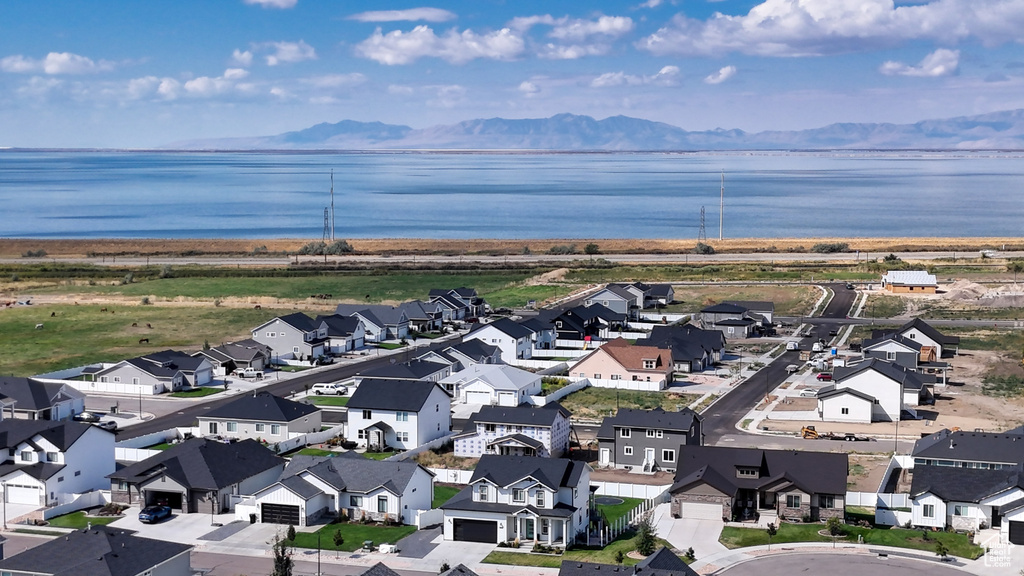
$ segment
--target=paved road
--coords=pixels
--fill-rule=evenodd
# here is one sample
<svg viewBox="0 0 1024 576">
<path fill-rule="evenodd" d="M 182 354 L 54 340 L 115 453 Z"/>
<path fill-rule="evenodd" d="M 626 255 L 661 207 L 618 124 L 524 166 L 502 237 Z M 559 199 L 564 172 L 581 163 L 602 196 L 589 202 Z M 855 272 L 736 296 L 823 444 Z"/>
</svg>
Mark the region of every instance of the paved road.
<svg viewBox="0 0 1024 576">
<path fill-rule="evenodd" d="M 889 576 L 963 576 L 965 572 L 937 560 L 926 558 L 901 558 L 893 555 L 883 558 L 871 555 L 852 553 L 789 553 L 765 556 L 730 567 L 719 573 L 730 576 L 792 576 L 798 574 L 827 574 L 831 576 L 863 576 L 867 574 L 882 574 Z"/>
<path fill-rule="evenodd" d="M 785 352 L 746 380 L 738 385 L 714 404 L 704 414 L 704 427 L 706 442 L 710 444 L 716 444 L 725 437 L 737 434 L 736 426 L 753 407 L 787 378 L 786 366 L 799 363 L 799 351 L 794 350 Z M 829 332 L 838 328 L 838 319 L 844 319 L 849 313 L 857 292 L 845 288 L 845 284 L 827 284 L 826 288 L 831 290 L 834 294 L 823 312 L 820 322 L 814 325 L 811 336 L 803 339 L 799 347 L 810 350 L 811 344 L 819 338 L 830 339 Z M 816 446 L 825 447 L 823 443 Z"/>
<path fill-rule="evenodd" d="M 343 380 L 368 369 L 385 365 L 393 361 L 405 361 L 405 355 L 370 357 L 365 361 L 353 364 L 346 364 L 309 374 L 301 374 L 294 378 L 275 382 L 272 376 L 268 379 L 266 385 L 257 390 L 280 396 L 287 396 L 295 392 L 302 392 L 306 384 L 311 385 L 318 382 Z M 233 401 L 234 396 L 221 399 L 194 404 L 176 411 L 124 429 L 117 434 L 118 441 L 172 428 L 192 426 L 198 416 L 212 409 Z M 431 343 L 417 348 L 418 354 L 449 346 L 462 341 L 460 337 Z"/>
</svg>

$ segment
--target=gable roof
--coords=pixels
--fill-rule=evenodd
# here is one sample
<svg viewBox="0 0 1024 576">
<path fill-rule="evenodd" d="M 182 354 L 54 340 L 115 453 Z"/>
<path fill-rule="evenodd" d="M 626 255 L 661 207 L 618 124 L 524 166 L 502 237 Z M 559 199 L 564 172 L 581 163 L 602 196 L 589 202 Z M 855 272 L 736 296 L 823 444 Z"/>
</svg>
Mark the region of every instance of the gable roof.
<svg viewBox="0 0 1024 576">
<path fill-rule="evenodd" d="M 54 402 L 65 399 L 84 397 L 84 393 L 59 383 L 50 383 L 30 378 L 7 376 L 0 376 L 0 399 L 5 404 L 15 401 L 14 410 L 38 411 L 52 407 Z"/>
<path fill-rule="evenodd" d="M 686 486 L 686 482 L 693 482 L 691 476 L 705 468 L 702 474 L 713 479 L 721 485 L 716 488 L 730 495 L 740 488 L 759 489 L 785 478 L 809 493 L 844 494 L 847 488 L 848 454 L 842 453 L 707 446 L 680 445 L 675 480 L 670 492 L 674 492 Z M 736 466 L 759 468 L 761 472 L 758 478 L 736 477 Z"/>
<path fill-rule="evenodd" d="M 724 314 L 742 314 L 748 311 L 747 308 L 736 304 L 732 304 L 723 302 L 706 307 L 700 310 L 701 313 Z"/>
<path fill-rule="evenodd" d="M 246 420 L 280 422 L 290 422 L 317 412 L 320 409 L 313 405 L 287 399 L 265 392 L 258 392 L 250 394 L 244 394 L 225 404 L 210 410 L 200 417 L 207 418 L 234 418 L 240 420 Z"/>
<path fill-rule="evenodd" d="M 887 271 L 882 280 L 887 283 L 894 284 L 920 286 L 937 286 L 937 280 L 935 275 L 931 274 L 924 270 L 916 270 L 912 271 L 906 270 L 899 270 L 895 271 Z"/>
<path fill-rule="evenodd" d="M 349 336 L 359 328 L 360 321 L 358 317 L 333 314 L 331 315 L 318 315 L 315 320 L 315 323 L 320 324 L 326 324 L 328 337 L 345 337 Z"/>
<path fill-rule="evenodd" d="M 163 472 L 188 489 L 215 490 L 227 487 L 284 463 L 283 459 L 257 441 L 249 439 L 229 444 L 201 438 L 193 438 L 173 446 L 161 453 L 127 466 L 106 477 L 139 484 Z"/>
<path fill-rule="evenodd" d="M 269 357 L 269 354 L 261 347 L 247 346 L 241 343 L 228 343 L 205 350 L 197 351 L 193 356 L 201 354 L 218 362 L 223 363 L 229 361 L 239 361 L 248 363 L 259 356 Z"/>
<path fill-rule="evenodd" d="M 619 428 L 642 428 L 667 430 L 681 432 L 689 432 L 695 421 L 699 422 L 703 419 L 695 412 L 687 408 L 674 412 L 667 412 L 660 408 L 649 410 L 619 408 L 615 416 L 604 418 L 597 435 L 599 439 L 610 439 L 614 437 L 614 429 Z"/>
<path fill-rule="evenodd" d="M 913 328 L 915 328 L 930 339 L 944 346 L 958 345 L 961 339 L 957 336 L 948 336 L 941 333 L 929 324 L 920 318 L 916 318 L 900 327 L 897 332 L 901 334 Z"/>
<path fill-rule="evenodd" d="M 608 284 L 606 287 L 598 291 L 587 297 L 587 300 L 592 300 L 599 297 L 603 292 L 607 292 L 623 300 L 629 301 L 633 301 L 637 300 L 637 295 L 620 285 L 612 284 Z"/>
<path fill-rule="evenodd" d="M 367 493 L 382 487 L 397 495 L 403 494 L 409 486 L 417 471 L 421 469 L 431 476 L 434 474 L 411 460 L 403 461 L 379 461 L 362 457 L 343 458 L 299 455 L 294 457 L 282 473 L 280 482 L 285 483 L 287 479 L 298 478 L 308 473 L 337 490 L 355 493 Z"/>
<path fill-rule="evenodd" d="M 0 448 L 13 448 L 24 442 L 30 441 L 37 435 L 42 437 L 62 451 L 67 450 L 83 435 L 89 430 L 95 427 L 88 423 L 69 421 L 32 420 L 8 418 L 0 421 Z"/>
<path fill-rule="evenodd" d="M 472 484 L 484 478 L 497 486 L 506 487 L 526 477 L 531 477 L 549 489 L 557 491 L 561 487 L 575 487 L 578 483 L 586 463 L 562 458 L 552 458 L 483 454 L 480 459 L 469 483 Z"/>
<path fill-rule="evenodd" d="M 768 301 L 756 301 L 734 300 L 726 300 L 721 303 L 724 304 L 737 306 L 743 308 L 748 311 L 761 312 L 769 312 L 774 313 L 775 307 L 774 302 Z"/>
<path fill-rule="evenodd" d="M 901 385 L 904 390 L 919 390 L 925 385 L 922 376 L 918 373 L 891 362 L 872 357 L 853 364 L 835 369 L 833 375 L 835 382 L 840 384 L 845 380 L 860 373 L 870 370 L 876 372 Z"/>
<path fill-rule="evenodd" d="M 663 283 L 661 284 L 654 284 L 650 285 L 649 293 L 651 297 L 667 297 L 671 294 L 674 294 L 674 287 L 670 284 Z"/>
<path fill-rule="evenodd" d="M 423 379 L 434 375 L 450 367 L 450 365 L 421 359 L 415 359 L 409 362 L 380 365 L 358 373 L 361 377 L 418 380 Z"/>
<path fill-rule="evenodd" d="M 136 576 L 179 555 L 188 553 L 192 546 L 168 541 L 140 537 L 129 531 L 103 526 L 97 526 L 87 530 L 76 530 L 0 561 L 0 570 L 25 572 L 58 576 Z"/>
<path fill-rule="evenodd" d="M 505 364 L 474 364 L 441 380 L 444 383 L 468 383 L 477 380 L 483 381 L 495 390 L 512 391 L 519 391 L 541 380 L 540 375 Z"/>
<path fill-rule="evenodd" d="M 403 309 L 408 319 L 431 319 L 440 316 L 441 312 L 437 310 L 438 306 L 436 302 L 432 303 L 428 303 L 417 300 L 413 300 L 399 304 L 398 308 Z"/>
<path fill-rule="evenodd" d="M 305 332 L 312 332 L 317 330 L 319 324 L 314 321 L 314 319 L 301 312 L 297 312 L 283 316 L 279 316 L 278 319 L 289 325 Z"/>
<path fill-rule="evenodd" d="M 671 354 L 669 350 L 652 346 L 630 345 L 624 338 L 617 338 L 608 342 L 596 350 L 591 354 L 597 354 L 602 351 L 626 369 L 633 370 L 653 370 L 644 366 L 644 360 L 655 360 L 655 370 L 664 370 L 671 365 Z M 589 356 L 580 361 L 585 362 Z"/>
<path fill-rule="evenodd" d="M 399 574 L 381 562 L 377 562 L 377 563 L 367 568 L 358 574 L 358 576 L 399 576 Z"/>
<path fill-rule="evenodd" d="M 1010 488 L 1018 487 L 1024 489 L 1024 473 L 1019 466 L 1009 469 L 998 470 L 935 466 L 925 466 L 914 467 L 911 489 L 911 495 L 916 497 L 926 493 L 931 493 L 946 501 L 976 502 Z"/>
<path fill-rule="evenodd" d="M 479 362 L 487 358 L 491 358 L 497 355 L 500 349 L 498 347 L 490 345 L 479 339 L 470 339 L 450 346 L 443 351 L 447 353 L 455 352 L 473 360 L 475 362 Z"/>
<path fill-rule="evenodd" d="M 408 317 L 405 313 L 403 309 L 387 305 L 338 304 L 336 308 L 336 314 L 343 316 L 351 316 L 357 314 L 378 326 L 398 325 L 408 321 Z"/>
<path fill-rule="evenodd" d="M 1010 464 L 1024 464 L 1024 436 L 1013 433 L 992 433 L 957 431 L 945 429 L 916 441 L 912 454 L 915 459 L 954 460 Z"/>
<path fill-rule="evenodd" d="M 523 406 L 512 407 L 500 406 L 482 406 L 480 410 L 471 415 L 460 434 L 476 434 L 476 423 L 487 423 L 538 426 L 553 426 L 559 416 L 563 418 L 569 418 L 572 414 L 558 402 L 551 402 L 541 407 Z"/>
<path fill-rule="evenodd" d="M 896 333 L 886 333 L 879 337 L 875 337 L 862 341 L 862 350 L 866 350 L 889 342 L 893 342 L 917 352 L 921 352 L 922 344 L 914 339 L 908 338 Z"/>
<path fill-rule="evenodd" d="M 415 380 L 364 378 L 350 398 L 347 405 L 349 409 L 363 409 L 392 410 L 416 412 L 421 410 L 435 387 L 448 395 L 440 385 L 431 381 Z"/>
<path fill-rule="evenodd" d="M 844 395 L 850 395 L 865 401 L 868 402 L 873 402 L 876 398 L 868 394 L 852 388 L 836 388 L 835 384 L 831 384 L 818 389 L 815 397 L 818 399 L 824 399 Z"/>
<path fill-rule="evenodd" d="M 145 360 L 165 366 L 188 372 L 194 371 L 200 368 L 205 359 L 191 355 L 187 353 L 169 349 L 147 354 L 140 357 Z"/>
<path fill-rule="evenodd" d="M 691 568 L 681 559 L 665 546 L 632 567 L 617 565 L 595 563 L 566 560 L 562 561 L 558 576 L 601 576 L 605 574 L 615 574 L 621 576 L 697 576 L 697 572 Z"/>
<path fill-rule="evenodd" d="M 478 576 L 475 572 L 470 569 L 463 564 L 460 563 L 446 572 L 443 573 L 439 576 Z"/>
<path fill-rule="evenodd" d="M 532 333 L 530 330 L 507 318 L 501 318 L 490 323 L 484 324 L 479 324 L 469 333 L 472 334 L 484 328 L 491 327 L 513 338 L 517 339 L 530 337 Z"/>
</svg>

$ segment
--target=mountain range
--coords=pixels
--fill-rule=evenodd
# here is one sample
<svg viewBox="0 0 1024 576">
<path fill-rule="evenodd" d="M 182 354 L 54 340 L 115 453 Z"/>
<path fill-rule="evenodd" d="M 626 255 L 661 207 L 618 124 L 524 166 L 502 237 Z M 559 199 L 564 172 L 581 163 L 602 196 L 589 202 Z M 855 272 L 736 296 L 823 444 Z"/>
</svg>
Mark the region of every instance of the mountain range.
<svg viewBox="0 0 1024 576">
<path fill-rule="evenodd" d="M 164 148 L 191 150 L 379 150 L 402 149 L 596 151 L 743 150 L 805 150 L 828 149 L 891 150 L 1024 150 L 1024 109 L 978 115 L 923 121 L 911 124 L 871 123 L 837 123 L 814 129 L 749 133 L 739 129 L 691 131 L 665 123 L 624 116 L 615 116 L 599 120 L 587 116 L 566 113 L 539 119 L 513 119 L 495 118 L 470 120 L 454 124 L 415 129 L 408 126 L 346 120 L 335 123 L 322 123 L 302 130 L 269 136 L 197 140 L 173 143 Z"/>
</svg>

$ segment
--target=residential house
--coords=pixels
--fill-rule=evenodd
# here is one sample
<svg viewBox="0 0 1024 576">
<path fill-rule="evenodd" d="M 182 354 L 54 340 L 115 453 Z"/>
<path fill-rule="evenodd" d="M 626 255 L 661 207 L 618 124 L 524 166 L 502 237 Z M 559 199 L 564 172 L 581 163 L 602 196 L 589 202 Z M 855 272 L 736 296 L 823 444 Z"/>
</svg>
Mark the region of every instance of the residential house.
<svg viewBox="0 0 1024 576">
<path fill-rule="evenodd" d="M 912 452 L 913 460 L 911 490 L 911 523 L 917 527 L 976 531 L 987 528 L 999 528 L 1003 542 L 1024 544 L 1024 436 L 1020 428 L 1001 433 L 970 432 L 944 429 L 917 441 Z"/>
<path fill-rule="evenodd" d="M 64 383 L 42 381 L 37 379 L 11 376 L 0 376 L 0 417 L 34 420 L 66 420 L 84 411 L 84 393 Z"/>
<path fill-rule="evenodd" d="M 522 406 L 516 407 L 484 406 L 470 417 L 462 431 L 454 437 L 454 454 L 460 457 L 479 457 L 484 454 L 493 454 L 519 456 L 560 457 L 569 451 L 571 425 L 570 421 L 571 413 L 555 401 L 540 407 Z"/>
<path fill-rule="evenodd" d="M 679 459 L 673 485 L 670 489 L 672 516 L 679 518 L 738 520 L 760 518 L 809 518 L 813 521 L 844 516 L 848 469 L 848 455 L 844 453 L 831 453 L 800 450 L 770 450 L 764 449 L 682 445 L 679 449 Z"/>
<path fill-rule="evenodd" d="M 228 443 L 198 438 L 193 438 L 172 446 L 158 454 L 127 466 L 107 476 L 111 481 L 111 500 L 116 503 L 139 506 L 163 504 L 183 513 L 218 513 L 232 509 L 234 502 L 233 496 L 252 494 L 276 481 L 284 468 L 285 460 L 257 441 L 249 439 Z"/>
<path fill-rule="evenodd" d="M 505 456 L 485 454 L 481 457 L 467 486 L 441 507 L 444 512 L 443 535 L 445 540 L 497 543 L 515 540 L 526 541 L 564 548 L 574 543 L 578 536 L 585 534 L 589 525 L 590 495 L 590 467 L 584 462 L 560 458 Z"/>
<path fill-rule="evenodd" d="M 583 305 L 587 307 L 597 304 L 609 309 L 628 318 L 635 318 L 638 310 L 643 307 L 646 291 L 632 285 L 608 284 L 606 287 L 586 297 Z"/>
<path fill-rule="evenodd" d="M 759 335 L 770 330 L 773 307 L 772 303 L 745 302 L 741 303 L 731 302 L 724 302 L 703 308 L 699 316 L 699 327 L 706 329 L 721 329 L 727 338 L 745 338 Z M 756 305 L 759 311 L 752 310 L 746 305 Z M 772 306 L 771 311 L 767 309 Z"/>
<path fill-rule="evenodd" d="M 653 306 L 657 308 L 659 306 L 666 306 L 675 302 L 674 289 L 671 284 L 651 284 L 648 296 L 648 306 Z"/>
<path fill-rule="evenodd" d="M 618 576 L 697 576 L 697 572 L 691 568 L 668 548 L 663 546 L 654 553 L 642 560 L 634 566 L 627 566 L 620 564 L 603 564 L 570 560 L 563 560 L 559 571 L 558 576 L 603 576 L 607 575 Z"/>
<path fill-rule="evenodd" d="M 213 408 L 201 414 L 198 418 L 198 426 L 201 434 L 221 437 L 229 439 L 252 439 L 264 441 L 272 444 L 303 434 L 319 432 L 321 428 L 321 411 L 316 406 L 283 398 L 266 392 L 251 392 L 236 397 L 230 402 Z"/>
<path fill-rule="evenodd" d="M 672 381 L 673 371 L 671 352 L 667 349 L 651 346 L 630 345 L 626 340 L 619 338 L 606 343 L 581 359 L 570 371 L 570 376 L 577 379 L 588 378 L 593 385 L 599 386 L 643 390 L 662 390 Z"/>
<path fill-rule="evenodd" d="M 226 344 L 197 352 L 192 356 L 204 356 L 210 361 L 214 376 L 226 376 L 231 374 L 236 370 L 249 368 L 259 371 L 263 371 L 269 366 L 272 353 L 269 348 L 251 339 Z"/>
<path fill-rule="evenodd" d="M 925 346 L 918 340 L 905 337 L 892 331 L 879 337 L 863 341 L 861 350 L 865 358 L 875 358 L 894 363 L 907 369 L 916 371 L 923 374 L 930 373 L 937 374 L 942 385 L 946 384 L 946 376 L 950 367 L 948 363 L 936 361 L 936 349 L 931 346 Z"/>
<path fill-rule="evenodd" d="M 533 350 L 547 350 L 556 348 L 557 334 L 555 330 L 554 325 L 550 322 L 535 317 L 520 321 L 519 324 L 533 333 L 530 338 Z"/>
<path fill-rule="evenodd" d="M 479 324 L 465 336 L 463 340 L 471 340 L 475 339 L 499 348 L 502 361 L 510 364 L 519 359 L 532 359 L 532 331 L 513 321 L 506 318 L 502 318 L 490 323 Z"/>
<path fill-rule="evenodd" d="M 677 469 L 677 451 L 680 445 L 704 445 L 704 438 L 701 415 L 685 407 L 675 412 L 667 412 L 660 408 L 651 410 L 631 409 L 618 409 L 615 416 L 604 418 L 597 434 L 599 449 L 598 464 L 604 466 L 650 472 L 661 470 L 673 472 Z"/>
<path fill-rule="evenodd" d="M 453 373 L 478 364 L 496 364 L 501 363 L 500 349 L 484 343 L 480 340 L 473 339 L 458 343 L 439 350 L 432 350 L 419 355 L 414 359 L 422 361 L 448 365 Z M 447 390 L 452 393 L 453 389 L 446 386 Z"/>
<path fill-rule="evenodd" d="M 911 418 L 917 418 L 916 407 L 933 401 L 934 378 L 876 358 L 871 358 L 835 369 L 833 373 L 833 384 L 820 388 L 817 394 L 819 415 L 825 421 L 869 423 L 875 421 L 897 421 L 905 413 Z"/>
<path fill-rule="evenodd" d="M 308 526 L 324 516 L 358 520 L 364 519 L 376 521 L 393 520 L 406 524 L 416 524 L 420 512 L 430 509 L 433 496 L 433 473 L 411 460 L 394 462 L 372 460 L 350 452 L 346 456 L 330 457 L 294 456 L 276 482 L 254 493 L 252 504 L 256 506 L 259 522 L 285 524 L 296 526 Z"/>
<path fill-rule="evenodd" d="M 29 548 L 13 556 L 0 560 L 0 574 L 7 576 L 193 576 L 189 557 L 192 546 L 160 539 L 144 538 L 124 529 L 98 525 L 89 528 L 76 530 Z"/>
<path fill-rule="evenodd" d="M 140 357 L 141 359 L 160 366 L 179 370 L 184 377 L 186 386 L 197 387 L 206 385 L 211 383 L 213 379 L 213 367 L 210 361 L 205 357 L 194 356 L 187 353 L 168 349 L 148 354 Z"/>
<path fill-rule="evenodd" d="M 408 450 L 449 434 L 451 430 L 451 398 L 439 383 L 425 380 L 394 380 L 366 378 L 362 380 L 347 403 L 349 437 L 354 433 L 357 444 L 377 451 L 389 447 L 401 450 Z"/>
<path fill-rule="evenodd" d="M 439 302 L 425 302 L 418 300 L 413 300 L 399 305 L 399 308 L 403 310 L 408 319 L 410 330 L 421 333 L 432 333 L 441 332 L 443 325 L 444 308 Z"/>
<path fill-rule="evenodd" d="M 542 389 L 540 375 L 504 364 L 476 364 L 442 379 L 440 382 L 453 397 L 453 401 L 461 403 L 506 406 L 514 406 L 531 403 L 530 396 L 539 395 Z"/>
<path fill-rule="evenodd" d="M 453 309 L 453 304 L 457 304 L 461 306 L 463 310 L 462 315 L 458 318 L 445 318 L 445 321 L 449 321 L 460 320 L 466 318 L 477 318 L 485 315 L 488 307 L 486 301 L 479 297 L 476 289 L 464 287 L 450 289 L 430 289 L 428 297 L 431 302 L 438 301 L 442 302 L 449 310 Z"/>
<path fill-rule="evenodd" d="M 322 323 L 326 325 L 326 337 L 325 352 L 334 355 L 339 355 L 354 351 L 364 347 L 366 335 L 366 331 L 363 322 L 356 316 L 344 316 L 336 314 L 317 316 L 314 322 L 318 324 Z"/>
<path fill-rule="evenodd" d="M 597 340 L 607 337 L 607 330 L 620 330 L 626 327 L 627 321 L 626 314 L 616 312 L 600 304 L 596 303 L 589 306 L 577 306 L 560 312 L 554 311 L 541 317 L 554 326 L 557 340 Z"/>
<path fill-rule="evenodd" d="M 417 359 L 407 362 L 381 365 L 361 371 L 355 377 L 356 381 L 360 382 L 364 379 L 423 380 L 438 382 L 451 375 L 453 365 L 441 362 L 435 362 Z"/>
<path fill-rule="evenodd" d="M 318 323 L 304 313 L 299 312 L 275 318 L 257 327 L 252 330 L 252 339 L 261 344 L 269 347 L 273 353 L 272 361 L 277 364 L 279 360 L 311 361 L 325 355 L 328 327 L 322 322 Z"/>
<path fill-rule="evenodd" d="M 126 386 L 124 390 L 114 390 L 124 393 L 132 393 L 136 387 L 151 387 L 154 393 L 179 390 L 186 387 L 207 385 L 212 381 L 214 368 L 209 359 L 203 355 L 194 357 L 182 352 L 168 350 L 125 360 L 90 372 L 86 377 L 94 382 Z"/>
<path fill-rule="evenodd" d="M 883 289 L 893 293 L 908 293 L 935 294 L 938 286 L 936 276 L 927 272 L 922 270 L 916 271 L 888 271 L 881 277 L 881 284 Z"/>
<path fill-rule="evenodd" d="M 115 469 L 114 454 L 114 434 L 87 423 L 66 421 L 26 420 L 6 420 L 0 421 L 0 443 L 2 458 L 0 462 L 0 484 L 4 487 L 6 502 L 39 506 L 68 503 L 73 495 L 105 488 L 107 483 L 104 477 Z"/>
<path fill-rule="evenodd" d="M 712 367 L 721 361 L 726 345 L 726 340 L 722 330 L 705 330 L 693 325 L 654 326 L 648 338 L 636 340 L 636 345 L 664 347 L 670 348 L 674 372 L 681 374 L 699 372 Z"/>
<path fill-rule="evenodd" d="M 954 357 L 957 353 L 960 340 L 958 336 L 948 336 L 941 333 L 922 319 L 916 318 L 895 330 L 876 331 L 872 333 L 872 339 L 890 334 L 895 334 L 920 343 L 921 347 L 921 360 L 926 362 L 937 361 L 943 358 Z"/>
<path fill-rule="evenodd" d="M 393 306 L 383 305 L 338 304 L 335 314 L 343 316 L 355 316 L 362 321 L 365 331 L 365 340 L 369 342 L 382 342 L 388 340 L 401 340 L 407 338 L 409 334 L 409 319 L 404 310 Z"/>
</svg>

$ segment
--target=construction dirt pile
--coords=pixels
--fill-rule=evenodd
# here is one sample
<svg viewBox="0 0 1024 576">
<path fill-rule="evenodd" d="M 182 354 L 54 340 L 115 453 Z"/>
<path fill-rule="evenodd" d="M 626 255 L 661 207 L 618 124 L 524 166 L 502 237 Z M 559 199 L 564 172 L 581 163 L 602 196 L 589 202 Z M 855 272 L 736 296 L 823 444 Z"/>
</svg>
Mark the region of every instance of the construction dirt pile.
<svg viewBox="0 0 1024 576">
<path fill-rule="evenodd" d="M 986 287 L 977 283 L 966 280 L 959 280 L 949 285 L 943 297 L 948 299 L 971 303 L 978 306 L 1003 308 L 1024 306 L 1024 286 L 1017 284 L 993 287 Z"/>
</svg>

